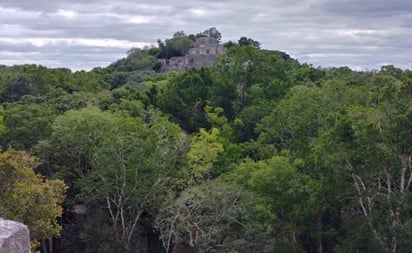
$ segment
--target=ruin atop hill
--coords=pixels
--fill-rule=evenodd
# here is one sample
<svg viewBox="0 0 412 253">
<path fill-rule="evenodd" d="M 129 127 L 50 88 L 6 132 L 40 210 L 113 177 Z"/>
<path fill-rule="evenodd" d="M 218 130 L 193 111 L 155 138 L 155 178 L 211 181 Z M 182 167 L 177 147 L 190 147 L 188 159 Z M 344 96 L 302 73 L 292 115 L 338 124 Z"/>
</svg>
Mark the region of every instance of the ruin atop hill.
<svg viewBox="0 0 412 253">
<path fill-rule="evenodd" d="M 160 59 L 161 66 L 160 71 L 164 72 L 172 70 L 177 70 L 183 72 L 188 70 L 192 68 L 205 67 L 211 66 L 213 63 L 215 58 L 225 53 L 227 49 L 223 47 L 223 45 L 219 44 L 218 40 L 212 37 L 200 37 L 196 39 L 193 47 L 189 49 L 186 55 L 179 57 L 173 57 L 169 59 Z"/>
</svg>

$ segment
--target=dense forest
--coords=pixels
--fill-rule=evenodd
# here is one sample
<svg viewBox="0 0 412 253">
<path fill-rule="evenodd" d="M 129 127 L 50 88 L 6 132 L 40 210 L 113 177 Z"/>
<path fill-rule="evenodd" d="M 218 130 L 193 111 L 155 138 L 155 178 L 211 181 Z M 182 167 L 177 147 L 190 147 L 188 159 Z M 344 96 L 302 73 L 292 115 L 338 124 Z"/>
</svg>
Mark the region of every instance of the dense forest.
<svg viewBox="0 0 412 253">
<path fill-rule="evenodd" d="M 338 252 L 410 252 L 412 241 L 412 72 L 389 65 L 375 71 L 356 72 L 347 67 L 322 68 L 299 62 L 283 52 L 260 49 L 259 42 L 245 37 L 223 44 L 228 50 L 209 67 L 195 68 L 185 72 L 159 72 L 159 59 L 184 55 L 198 37 L 209 36 L 220 40 L 221 34 L 212 28 L 194 36 L 179 32 L 155 47 L 129 50 L 126 57 L 104 68 L 73 72 L 67 68 L 52 69 L 36 65 L 0 66 L 0 217 L 22 221 L 30 227 L 33 248 L 44 253 L 60 252 L 142 252 L 161 253 L 184 252 Z"/>
</svg>

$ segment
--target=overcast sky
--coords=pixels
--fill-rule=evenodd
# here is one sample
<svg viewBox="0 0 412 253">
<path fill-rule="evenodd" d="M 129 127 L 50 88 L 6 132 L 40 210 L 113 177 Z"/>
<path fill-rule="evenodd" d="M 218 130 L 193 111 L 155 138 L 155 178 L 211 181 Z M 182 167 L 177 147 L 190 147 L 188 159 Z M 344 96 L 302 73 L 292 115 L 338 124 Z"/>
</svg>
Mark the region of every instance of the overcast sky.
<svg viewBox="0 0 412 253">
<path fill-rule="evenodd" d="M 211 1 L 189 0 L 182 1 L 172 0 L 110 0 L 0 0 L 0 64 L 9 65 L 31 63 L 39 64 L 49 67 L 67 67 L 75 70 L 84 69 L 89 70 L 98 66 L 103 67 L 125 56 L 128 49 L 145 45 L 156 44 L 156 40 L 170 38 L 174 32 L 182 30 L 188 34 L 201 32 L 211 27 L 216 27 L 223 35 L 222 41 L 237 40 L 242 36 L 247 36 L 262 43 L 262 48 L 284 51 L 301 62 L 323 67 L 346 66 L 359 70 L 379 69 L 383 65 L 391 64 L 404 69 L 412 69 L 412 0 L 231 0 Z"/>
</svg>

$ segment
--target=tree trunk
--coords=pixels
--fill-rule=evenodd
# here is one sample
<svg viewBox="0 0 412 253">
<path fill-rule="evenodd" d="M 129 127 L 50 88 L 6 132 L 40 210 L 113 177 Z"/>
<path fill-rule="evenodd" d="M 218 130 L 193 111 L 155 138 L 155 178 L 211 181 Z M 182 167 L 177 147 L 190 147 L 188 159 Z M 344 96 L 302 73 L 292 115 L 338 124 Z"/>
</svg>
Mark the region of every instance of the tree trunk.
<svg viewBox="0 0 412 253">
<path fill-rule="evenodd" d="M 322 240 L 322 223 L 323 217 L 322 212 L 320 212 L 317 218 L 316 225 L 317 236 L 316 243 L 317 253 L 323 253 Z"/>
<path fill-rule="evenodd" d="M 41 245 L 41 252 L 44 253 L 48 253 L 47 250 L 46 240 L 45 239 L 41 239 L 40 243 Z"/>
<path fill-rule="evenodd" d="M 159 235 L 156 231 L 150 230 L 149 229 L 147 235 L 148 253 L 159 253 L 163 252 L 161 245 L 162 245 L 160 239 L 159 240 Z M 165 252 L 168 253 L 170 252 Z"/>
</svg>

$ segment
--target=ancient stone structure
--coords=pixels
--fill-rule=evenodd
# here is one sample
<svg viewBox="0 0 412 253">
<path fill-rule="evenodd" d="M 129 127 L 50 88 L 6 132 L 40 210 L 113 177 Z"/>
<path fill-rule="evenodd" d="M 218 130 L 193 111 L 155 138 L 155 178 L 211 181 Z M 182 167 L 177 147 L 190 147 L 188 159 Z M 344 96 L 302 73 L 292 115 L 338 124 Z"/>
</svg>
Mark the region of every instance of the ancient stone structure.
<svg viewBox="0 0 412 253">
<path fill-rule="evenodd" d="M 222 45 L 220 45 L 216 39 L 211 37 L 201 37 L 197 39 L 196 40 L 196 41 L 193 48 L 189 49 L 188 54 L 189 55 L 215 55 L 215 56 L 219 55 L 224 54 L 226 50 L 225 49 Z"/>
<path fill-rule="evenodd" d="M 169 59 L 161 59 L 160 62 L 162 64 L 161 71 L 163 72 L 173 70 L 177 70 L 183 72 L 188 70 L 192 68 L 205 67 L 211 66 L 213 63 L 215 58 L 225 53 L 226 52 L 226 48 L 219 44 L 217 40 L 211 37 L 201 37 L 196 40 L 193 48 L 189 49 L 188 53 L 182 57 L 173 57 Z"/>
<path fill-rule="evenodd" d="M 27 227 L 21 223 L 14 221 L 7 220 L 0 218 L 0 253 L 30 253 L 30 238 L 29 231 Z"/>
</svg>

